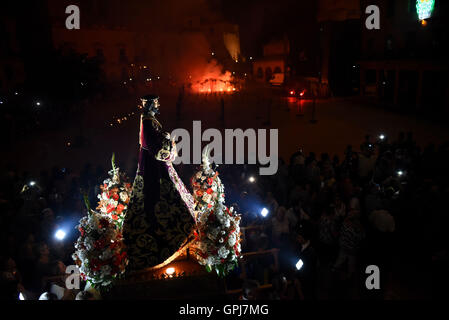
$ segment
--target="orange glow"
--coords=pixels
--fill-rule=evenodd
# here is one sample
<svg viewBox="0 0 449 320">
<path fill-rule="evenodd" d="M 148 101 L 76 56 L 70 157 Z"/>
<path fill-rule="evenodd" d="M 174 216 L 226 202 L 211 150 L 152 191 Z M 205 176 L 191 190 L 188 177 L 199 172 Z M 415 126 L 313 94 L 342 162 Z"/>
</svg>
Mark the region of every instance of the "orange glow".
<svg viewBox="0 0 449 320">
<path fill-rule="evenodd" d="M 293 91 L 294 90 L 290 91 L 290 95 L 294 95 L 296 93 Z"/>
<path fill-rule="evenodd" d="M 170 267 L 166 269 L 166 274 L 170 276 L 172 276 L 175 272 L 176 271 L 174 267 Z"/>
<path fill-rule="evenodd" d="M 427 21 L 425 20 L 421 20 L 421 24 L 423 27 L 427 26 Z"/>
<path fill-rule="evenodd" d="M 232 85 L 230 81 L 226 81 L 218 79 L 207 79 L 207 80 L 194 86 L 197 92 L 204 93 L 220 92 L 220 93 L 236 91 L 238 90 Z"/>
<path fill-rule="evenodd" d="M 192 72 L 197 74 L 192 77 L 190 72 L 188 77 L 192 84 L 192 89 L 197 92 L 202 93 L 229 92 L 236 91 L 236 90 L 233 84 L 234 79 L 232 73 L 229 71 L 222 72 L 222 68 L 217 61 L 213 60 L 204 67 L 196 69 Z"/>
</svg>

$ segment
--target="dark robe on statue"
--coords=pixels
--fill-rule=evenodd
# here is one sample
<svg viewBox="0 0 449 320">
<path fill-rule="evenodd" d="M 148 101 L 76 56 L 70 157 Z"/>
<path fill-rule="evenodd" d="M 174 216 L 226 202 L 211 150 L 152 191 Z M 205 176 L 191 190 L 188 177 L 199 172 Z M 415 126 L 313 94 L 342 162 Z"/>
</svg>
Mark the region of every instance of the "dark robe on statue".
<svg viewBox="0 0 449 320">
<path fill-rule="evenodd" d="M 142 116 L 141 122 L 139 162 L 129 206 L 125 219 L 123 233 L 129 259 L 128 271 L 134 271 L 158 265 L 174 254 L 187 239 L 191 232 L 194 223 L 185 200 L 180 195 L 188 193 L 176 173 L 171 163 L 174 159 L 173 154 L 173 145 L 170 140 L 168 134 L 163 133 L 160 123 L 152 116 Z"/>
</svg>

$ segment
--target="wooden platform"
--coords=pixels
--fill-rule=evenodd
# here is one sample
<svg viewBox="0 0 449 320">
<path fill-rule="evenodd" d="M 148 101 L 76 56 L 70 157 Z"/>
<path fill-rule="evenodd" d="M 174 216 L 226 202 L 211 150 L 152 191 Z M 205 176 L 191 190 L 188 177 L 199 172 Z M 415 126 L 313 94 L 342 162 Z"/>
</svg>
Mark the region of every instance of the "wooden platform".
<svg viewBox="0 0 449 320">
<path fill-rule="evenodd" d="M 130 274 L 124 279 L 116 282 L 113 288 L 108 292 L 103 294 L 103 299 L 110 300 L 161 300 L 194 299 L 221 300 L 226 299 L 226 294 L 223 280 L 219 279 L 215 273 L 208 273 L 203 265 L 199 265 L 194 256 L 189 254 L 189 248 L 187 245 L 170 263 L 164 263 L 159 266 L 134 272 Z M 167 272 L 167 269 L 171 269 L 172 273 Z"/>
</svg>

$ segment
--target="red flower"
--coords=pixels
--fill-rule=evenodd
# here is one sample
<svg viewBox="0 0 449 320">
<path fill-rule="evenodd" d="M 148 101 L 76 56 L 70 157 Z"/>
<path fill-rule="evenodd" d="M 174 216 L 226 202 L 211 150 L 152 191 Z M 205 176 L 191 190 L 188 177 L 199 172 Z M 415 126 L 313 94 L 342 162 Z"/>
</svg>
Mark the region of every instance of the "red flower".
<svg viewBox="0 0 449 320">
<path fill-rule="evenodd" d="M 114 214 L 110 216 L 112 217 L 111 218 L 114 220 L 118 220 L 118 216 Z"/>
<path fill-rule="evenodd" d="M 81 234 L 82 237 L 84 237 L 85 231 L 81 226 L 79 229 L 79 230 Z"/>
<path fill-rule="evenodd" d="M 115 258 L 114 265 L 118 266 L 119 265 L 121 264 L 122 260 L 126 258 L 127 255 L 126 252 L 122 252 L 121 254 L 117 254 Z"/>
<path fill-rule="evenodd" d="M 202 190 L 197 190 L 199 191 L 196 191 L 197 196 L 201 197 L 202 195 L 203 197 L 203 193 L 204 194 Z"/>
<path fill-rule="evenodd" d="M 119 195 L 116 193 L 114 193 L 113 196 L 112 196 L 115 201 L 118 201 L 119 199 Z"/>
<path fill-rule="evenodd" d="M 209 194 L 212 194 L 213 192 L 214 191 L 210 188 L 208 188 L 206 192 Z"/>
<path fill-rule="evenodd" d="M 208 208 L 211 208 L 212 206 L 213 205 L 209 203 L 208 206 Z"/>
<path fill-rule="evenodd" d="M 102 218 L 99 222 L 99 228 L 106 228 L 110 225 L 109 224 L 108 220 L 107 220 L 103 218 L 103 220 Z"/>
<path fill-rule="evenodd" d="M 210 186 L 211 184 L 212 186 L 213 180 L 212 178 L 208 178 L 207 181 L 207 182 Z"/>
<path fill-rule="evenodd" d="M 119 204 L 117 207 L 117 213 L 120 213 L 118 214 L 122 213 L 125 207 L 123 204 Z"/>
<path fill-rule="evenodd" d="M 94 242 L 94 246 L 96 249 L 100 249 L 104 247 L 105 243 L 104 243 L 103 239 L 99 239 L 101 240 L 98 240 Z"/>
<path fill-rule="evenodd" d="M 109 204 L 106 209 L 107 213 L 112 213 L 110 212 L 114 211 L 115 207 L 113 205 Z"/>
</svg>

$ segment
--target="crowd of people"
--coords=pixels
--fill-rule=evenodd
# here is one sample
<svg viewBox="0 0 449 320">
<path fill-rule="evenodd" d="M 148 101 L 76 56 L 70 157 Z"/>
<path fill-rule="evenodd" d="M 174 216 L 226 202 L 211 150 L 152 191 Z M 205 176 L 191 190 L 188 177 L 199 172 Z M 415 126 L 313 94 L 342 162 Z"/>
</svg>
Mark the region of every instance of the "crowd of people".
<svg viewBox="0 0 449 320">
<path fill-rule="evenodd" d="M 74 299 L 78 292 L 73 290 L 65 290 L 66 266 L 74 264 L 71 256 L 74 250 L 74 243 L 78 235 L 74 229 L 85 212 L 85 205 L 83 201 L 83 190 L 87 191 L 91 203 L 95 203 L 95 192 L 99 193 L 99 185 L 103 182 L 105 172 L 102 167 L 93 168 L 88 163 L 79 175 L 65 168 L 54 167 L 50 173 L 43 170 L 37 178 L 26 172 L 18 173 L 13 166 L 7 167 L 2 178 L 0 196 L 0 203 L 2 208 L 1 223 L 3 230 L 1 234 L 1 266 L 2 278 L 1 295 L 2 299 L 11 299 L 15 300 L 19 298 L 28 300 L 43 299 Z M 79 297 L 87 297 L 84 292 Z"/>
<path fill-rule="evenodd" d="M 395 141 L 390 141 L 384 134 L 377 137 L 366 136 L 358 152 L 348 145 L 343 159 L 323 153 L 319 157 L 312 152 L 307 155 L 301 149 L 292 155 L 288 165 L 282 159 L 277 175 L 256 177 L 256 168 L 247 168 L 244 173 L 231 171 L 224 179 L 229 195 L 242 213 L 245 238 L 245 251 L 261 253 L 245 255 L 244 264 L 228 280 L 229 288 L 242 287 L 241 299 L 261 298 L 284 299 L 390 299 L 431 297 L 429 285 L 439 285 L 429 275 L 436 271 L 442 277 L 447 266 L 446 232 L 448 205 L 444 200 L 448 195 L 448 178 L 449 143 L 437 147 L 431 144 L 422 149 L 414 141 L 412 133 L 400 133 Z M 368 266 L 377 266 L 380 273 L 379 290 L 368 290 L 366 283 Z M 432 270 L 428 263 L 428 256 L 432 256 Z M 240 184 L 226 183 L 240 179 Z M 419 288 L 412 287 L 419 283 Z"/>
<path fill-rule="evenodd" d="M 319 156 L 299 150 L 292 155 L 288 164 L 281 159 L 278 172 L 272 176 L 258 176 L 256 166 L 220 166 L 219 172 L 225 186 L 226 202 L 233 205 L 242 216 L 243 260 L 226 281 L 227 290 L 240 289 L 238 296 L 241 300 L 261 299 L 283 300 L 288 299 L 309 300 L 343 298 L 387 297 L 400 289 L 394 280 L 399 269 L 419 253 L 410 270 L 421 270 L 428 255 L 432 255 L 433 266 L 439 270 L 447 269 L 446 235 L 444 229 L 447 224 L 448 169 L 449 143 L 438 146 L 430 145 L 421 151 L 411 134 L 401 133 L 395 141 L 388 141 L 388 137 L 366 137 L 358 152 L 348 145 L 343 159 L 323 153 Z M 91 203 L 95 202 L 101 184 L 107 173 L 104 168 L 87 165 L 78 175 L 66 168 L 55 167 L 49 172 L 44 171 L 35 179 L 26 172 L 19 173 L 11 164 L 4 172 L 0 186 L 1 226 L 1 299 L 83 300 L 95 298 L 89 292 L 65 289 L 66 266 L 72 265 L 73 244 L 77 236 L 74 228 L 85 211 L 81 190 L 88 190 Z M 380 290 L 368 291 L 365 286 L 367 265 L 377 265 L 382 274 Z M 67 230 L 67 224 L 72 232 L 57 234 L 60 230 Z M 433 236 L 427 236 L 426 231 L 431 231 Z"/>
</svg>

